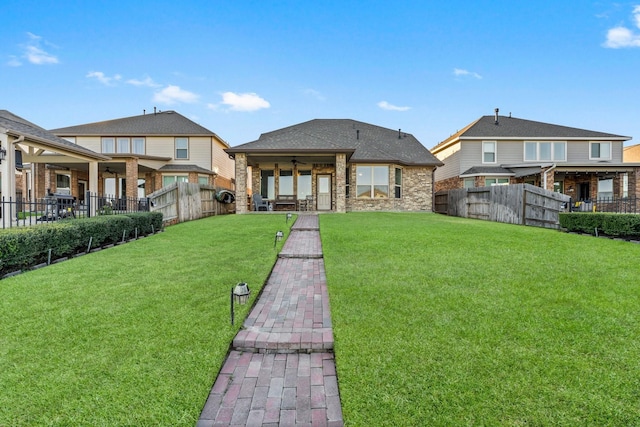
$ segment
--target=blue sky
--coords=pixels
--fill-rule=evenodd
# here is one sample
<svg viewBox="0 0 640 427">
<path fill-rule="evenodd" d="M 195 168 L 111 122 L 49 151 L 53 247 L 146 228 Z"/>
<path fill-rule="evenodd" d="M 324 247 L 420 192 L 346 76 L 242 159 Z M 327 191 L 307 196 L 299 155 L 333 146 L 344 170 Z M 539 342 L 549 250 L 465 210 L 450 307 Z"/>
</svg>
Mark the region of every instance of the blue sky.
<svg viewBox="0 0 640 427">
<path fill-rule="evenodd" d="M 60 1 L 52 2 L 4 0 L 0 6 L 0 109 L 6 109 L 48 129 L 142 114 L 143 110 L 175 110 L 218 134 L 232 146 L 255 140 L 262 133 L 316 118 L 349 118 L 412 133 L 429 149 L 480 116 L 491 114 L 497 106 L 504 115 L 629 136 L 640 144 L 640 2 L 580 1 L 539 2 L 499 1 L 243 1 Z"/>
</svg>

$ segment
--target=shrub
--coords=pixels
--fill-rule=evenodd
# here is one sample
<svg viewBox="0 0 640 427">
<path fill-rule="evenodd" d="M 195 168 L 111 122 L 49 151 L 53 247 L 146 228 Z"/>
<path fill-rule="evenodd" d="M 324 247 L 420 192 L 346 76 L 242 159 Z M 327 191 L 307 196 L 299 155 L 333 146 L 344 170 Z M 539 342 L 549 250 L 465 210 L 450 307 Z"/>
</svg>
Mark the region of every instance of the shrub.
<svg viewBox="0 0 640 427">
<path fill-rule="evenodd" d="M 597 229 L 598 233 L 602 233 L 612 236 L 621 236 L 625 237 L 640 236 L 640 215 L 632 214 L 596 213 L 591 213 L 583 212 L 575 213 L 561 213 L 559 218 L 561 226 L 569 231 L 584 232 L 584 233 L 595 234 Z"/>
<path fill-rule="evenodd" d="M 138 236 L 149 234 L 153 231 L 159 231 L 162 226 L 162 214 L 157 212 L 151 213 L 138 213 L 126 215 L 117 215 L 101 216 L 43 224 L 27 228 L 3 230 L 0 234 L 0 276 L 14 271 L 26 269 L 48 261 L 50 249 L 52 260 L 69 256 L 86 251 L 91 241 L 91 249 L 115 243 L 134 236 L 136 227 L 138 228 Z"/>
</svg>

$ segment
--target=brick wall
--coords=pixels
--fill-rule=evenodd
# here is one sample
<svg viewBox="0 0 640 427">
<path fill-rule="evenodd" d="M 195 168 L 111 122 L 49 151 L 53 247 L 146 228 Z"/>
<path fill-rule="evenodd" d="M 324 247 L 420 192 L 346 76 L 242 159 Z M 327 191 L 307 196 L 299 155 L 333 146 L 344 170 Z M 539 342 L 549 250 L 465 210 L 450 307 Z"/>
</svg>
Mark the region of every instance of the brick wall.
<svg viewBox="0 0 640 427">
<path fill-rule="evenodd" d="M 352 188 L 350 191 L 350 198 L 346 200 L 346 211 L 432 211 L 433 193 L 433 168 L 429 167 L 402 167 L 403 178 L 401 199 L 394 198 L 394 188 L 392 184 L 389 189 L 389 198 L 366 199 L 362 198 L 356 198 L 356 165 L 352 165 L 351 170 L 350 184 Z M 391 165 L 390 170 L 390 183 L 394 182 L 395 165 Z"/>
</svg>

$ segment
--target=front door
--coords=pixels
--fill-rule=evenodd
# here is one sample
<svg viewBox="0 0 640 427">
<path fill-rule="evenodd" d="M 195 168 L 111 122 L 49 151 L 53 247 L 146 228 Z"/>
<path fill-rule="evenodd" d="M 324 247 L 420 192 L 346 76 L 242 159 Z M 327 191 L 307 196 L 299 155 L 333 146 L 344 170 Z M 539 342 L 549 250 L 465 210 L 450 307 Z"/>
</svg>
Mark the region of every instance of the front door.
<svg viewBox="0 0 640 427">
<path fill-rule="evenodd" d="M 591 198 L 590 193 L 590 187 L 589 182 L 584 182 L 579 184 L 579 200 L 583 201 L 592 199 Z"/>
<path fill-rule="evenodd" d="M 317 210 L 331 210 L 331 175 L 318 175 L 317 180 Z"/>
</svg>

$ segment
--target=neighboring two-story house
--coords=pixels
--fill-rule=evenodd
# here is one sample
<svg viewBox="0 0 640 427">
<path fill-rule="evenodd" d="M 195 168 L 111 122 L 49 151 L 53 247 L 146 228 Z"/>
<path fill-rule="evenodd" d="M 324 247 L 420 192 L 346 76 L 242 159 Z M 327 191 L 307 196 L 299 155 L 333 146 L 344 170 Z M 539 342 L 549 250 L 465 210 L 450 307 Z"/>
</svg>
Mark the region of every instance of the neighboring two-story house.
<svg viewBox="0 0 640 427">
<path fill-rule="evenodd" d="M 288 210 L 300 209 L 301 203 L 309 210 L 338 212 L 359 211 L 432 211 L 433 173 L 435 167 L 442 164 L 413 135 L 353 120 L 343 119 L 316 119 L 263 134 L 257 140 L 225 150 L 236 161 L 236 201 L 248 200 L 248 189 L 268 200 L 274 209 L 281 207 Z M 241 213 L 254 208 L 248 203 L 236 203 L 236 212 Z"/>
<path fill-rule="evenodd" d="M 224 151 L 230 146 L 216 134 L 174 111 L 155 112 L 147 114 L 50 130 L 50 132 L 72 143 L 109 157 L 108 161 L 100 162 L 98 170 L 99 174 L 98 193 L 120 197 L 142 197 L 176 181 L 181 181 L 207 184 L 229 189 L 233 189 L 234 163 Z M 87 172 L 81 165 L 65 163 L 61 158 L 53 164 L 37 164 L 36 175 L 48 176 L 48 187 L 53 191 L 60 191 L 61 187 L 81 200 L 87 187 Z"/>
<path fill-rule="evenodd" d="M 495 114 L 481 117 L 430 150 L 444 164 L 435 171 L 435 191 L 459 188 L 478 187 L 504 184 L 527 183 L 568 195 L 575 200 L 584 200 L 640 196 L 640 163 L 623 163 L 623 146 L 631 137 L 574 128 L 499 115 L 496 108 Z"/>
</svg>

